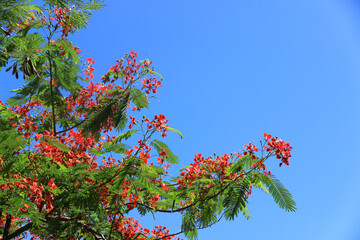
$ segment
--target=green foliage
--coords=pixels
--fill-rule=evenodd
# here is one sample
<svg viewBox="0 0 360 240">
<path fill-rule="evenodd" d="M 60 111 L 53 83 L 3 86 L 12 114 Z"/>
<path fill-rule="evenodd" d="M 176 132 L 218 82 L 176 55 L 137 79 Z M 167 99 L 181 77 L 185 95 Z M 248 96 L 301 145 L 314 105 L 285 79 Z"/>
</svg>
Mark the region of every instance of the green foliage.
<svg viewBox="0 0 360 240">
<path fill-rule="evenodd" d="M 118 131 L 120 131 L 124 129 L 126 125 L 128 117 L 127 114 L 127 105 L 129 100 L 130 94 L 126 93 L 124 99 L 120 102 L 118 106 L 117 105 L 116 113 L 114 116 L 114 124 Z"/>
<path fill-rule="evenodd" d="M 54 67 L 54 75 L 57 80 L 57 84 L 63 89 L 72 93 L 75 94 L 78 92 L 81 87 L 81 86 L 77 81 L 79 78 L 77 74 L 80 70 L 80 67 L 68 61 L 64 60 L 61 61 L 57 59 L 54 59 L 53 63 Z"/>
<path fill-rule="evenodd" d="M 242 184 L 235 184 L 229 185 L 229 186 L 225 191 L 223 202 L 224 214 L 225 219 L 230 220 L 234 220 L 238 215 L 239 211 L 241 211 L 244 216 L 247 220 L 250 216 L 249 211 L 247 206 L 247 202 L 245 198 L 246 195 L 245 195 L 249 188 L 245 183 L 240 183 Z"/>
<path fill-rule="evenodd" d="M 71 150 L 64 144 L 55 139 L 48 136 L 45 136 L 41 139 L 46 143 L 52 145 L 56 147 L 62 151 L 66 152 L 70 152 Z"/>
<path fill-rule="evenodd" d="M 261 181 L 267 186 L 270 193 L 273 197 L 275 201 L 279 206 L 281 208 L 287 211 L 292 211 L 293 213 L 296 209 L 296 205 L 293 199 L 291 194 L 283 185 L 278 179 L 273 176 L 262 175 L 261 177 Z"/>
<path fill-rule="evenodd" d="M 20 134 L 15 130 L 8 130 L 6 131 L 0 132 L 0 156 L 3 157 L 9 155 L 10 155 L 16 150 L 24 148 L 26 142 Z"/>
<path fill-rule="evenodd" d="M 255 183 L 254 181 L 253 184 L 254 186 L 260 189 L 266 193 L 269 194 L 271 193 L 269 191 L 260 179 L 256 179 Z"/>
<path fill-rule="evenodd" d="M 183 214 L 182 215 L 182 224 L 181 229 L 184 233 L 187 238 L 191 240 L 196 239 L 198 239 L 198 235 L 195 218 L 195 213 L 191 211 L 188 211 Z"/>
<path fill-rule="evenodd" d="M 160 79 L 163 79 L 162 75 L 158 73 L 153 70 L 147 68 L 146 71 L 149 73 L 156 75 L 160 77 Z"/>
<path fill-rule="evenodd" d="M 163 128 L 167 129 L 166 130 L 173 132 L 178 133 L 182 140 L 183 136 L 182 133 L 178 130 L 167 126 Z"/>
<path fill-rule="evenodd" d="M 157 140 L 152 140 L 154 141 L 151 141 L 150 145 L 154 147 L 158 152 L 158 153 L 162 152 L 162 149 L 164 149 L 167 155 L 167 157 L 165 157 L 166 161 L 170 162 L 168 163 L 177 164 L 179 159 L 174 153 L 173 155 L 173 153 L 167 145 L 161 141 Z"/>
<path fill-rule="evenodd" d="M 131 136 L 137 132 L 137 130 L 130 130 L 126 132 L 121 134 L 115 138 L 110 142 L 113 144 L 115 144 L 122 141 L 122 140 L 126 140 L 130 138 Z"/>
<path fill-rule="evenodd" d="M 101 155 L 105 153 L 111 152 L 118 153 L 125 153 L 126 151 L 129 147 L 122 143 L 113 143 L 109 142 L 111 143 L 105 143 L 103 144 L 103 148 L 102 150 L 90 149 L 89 152 L 95 154 Z"/>
<path fill-rule="evenodd" d="M 2 27 L 9 24 L 14 25 L 24 16 L 30 11 L 41 11 L 41 8 L 36 5 L 34 5 L 28 4 L 32 1 L 28 0 L 7 0 L 5 1 L 0 1 L 0 26 Z"/>
<path fill-rule="evenodd" d="M 144 108 L 148 109 L 149 105 L 147 98 L 142 91 L 136 88 L 131 88 L 129 89 L 130 95 L 130 100 L 135 104 L 137 108 L 141 108 L 146 107 Z"/>
<path fill-rule="evenodd" d="M 118 103 L 116 97 L 109 99 L 104 99 L 103 106 L 98 109 L 94 112 L 90 114 L 90 115 L 86 120 L 82 128 L 84 132 L 89 132 L 98 138 L 101 136 L 99 131 L 101 126 L 107 124 L 108 119 L 113 119 L 116 127 L 122 129 L 124 128 L 127 120 L 127 118 L 125 119 L 129 94 L 126 94 L 125 98 Z"/>
</svg>

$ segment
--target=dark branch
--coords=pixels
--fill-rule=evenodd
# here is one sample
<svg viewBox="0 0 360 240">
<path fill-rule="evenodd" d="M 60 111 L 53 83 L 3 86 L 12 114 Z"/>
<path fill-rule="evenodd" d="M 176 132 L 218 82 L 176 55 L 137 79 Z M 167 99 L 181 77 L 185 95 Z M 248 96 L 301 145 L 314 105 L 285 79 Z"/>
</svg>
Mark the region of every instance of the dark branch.
<svg viewBox="0 0 360 240">
<path fill-rule="evenodd" d="M 11 223 L 12 217 L 10 214 L 7 214 L 6 222 L 5 225 L 3 235 L 3 240 L 8 240 L 11 238 L 8 238 L 9 231 Z"/>
<path fill-rule="evenodd" d="M 175 233 L 164 236 L 160 238 L 156 238 L 155 240 L 159 240 L 169 237 L 175 236 L 180 234 L 184 232 L 182 229 L 181 231 L 179 231 Z M 203 229 L 210 227 L 219 222 L 222 218 L 224 214 L 222 214 L 216 221 L 207 226 L 199 228 L 196 228 L 200 230 Z"/>
<path fill-rule="evenodd" d="M 31 229 L 31 228 L 33 224 L 32 222 L 29 223 L 21 227 L 9 235 L 8 238 L 9 239 L 15 238 L 17 236 L 30 229 Z"/>
<path fill-rule="evenodd" d="M 67 217 L 62 217 L 59 218 L 56 216 L 51 215 L 53 216 L 46 216 L 45 218 L 48 220 L 57 218 L 62 221 L 74 221 L 74 222 L 90 232 L 95 238 L 96 239 L 108 240 L 107 239 L 102 233 L 97 232 L 90 227 L 90 226 L 85 223 L 79 222 Z M 9 235 L 5 239 L 5 231 L 4 234 L 3 240 L 9 240 L 18 236 L 24 232 L 32 228 L 33 223 L 28 223 L 15 231 Z"/>
<path fill-rule="evenodd" d="M 64 221 L 73 221 L 77 224 L 81 226 L 85 229 L 89 231 L 95 238 L 96 239 L 108 240 L 107 239 L 102 233 L 97 232 L 94 230 L 89 226 L 85 223 L 80 222 L 76 221 L 74 221 L 75 220 L 68 217 L 60 217 L 59 220 Z M 48 216 L 48 220 L 50 218 L 54 219 L 55 218 L 59 218 L 56 216 Z"/>
<path fill-rule="evenodd" d="M 67 129 L 60 131 L 57 132 L 57 134 L 63 133 L 75 128 L 79 126 L 85 122 L 87 120 L 85 119 L 83 120 L 82 121 Z"/>
</svg>

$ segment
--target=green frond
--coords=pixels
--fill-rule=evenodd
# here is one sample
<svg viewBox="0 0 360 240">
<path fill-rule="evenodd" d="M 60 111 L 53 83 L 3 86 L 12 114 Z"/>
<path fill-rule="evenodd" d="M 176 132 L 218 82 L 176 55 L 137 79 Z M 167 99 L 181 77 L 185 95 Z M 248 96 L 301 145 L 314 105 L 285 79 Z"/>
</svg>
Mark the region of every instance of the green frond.
<svg viewBox="0 0 360 240">
<path fill-rule="evenodd" d="M 162 127 L 169 131 L 173 132 L 178 133 L 182 140 L 183 136 L 182 134 L 179 130 L 169 127 Z"/>
<path fill-rule="evenodd" d="M 184 233 L 187 238 L 191 240 L 196 239 L 198 239 L 198 234 L 195 219 L 195 214 L 189 210 L 182 215 L 182 224 L 181 229 Z"/>
<path fill-rule="evenodd" d="M 249 187 L 245 184 L 238 184 L 234 185 L 230 185 L 224 193 L 223 205 L 224 211 L 224 216 L 226 220 L 234 220 L 238 215 L 239 211 L 241 211 L 244 216 L 247 220 L 250 216 L 250 214 L 247 205 L 247 200 L 245 199 L 246 193 L 249 189 Z"/>
<path fill-rule="evenodd" d="M 256 181 L 253 183 L 254 186 L 260 189 L 266 193 L 269 194 L 271 193 L 269 191 L 260 180 Z"/>
<path fill-rule="evenodd" d="M 130 95 L 130 100 L 135 104 L 137 108 L 141 108 L 146 107 L 144 108 L 148 109 L 149 103 L 148 103 L 146 95 L 140 90 L 136 88 L 131 88 L 129 89 Z"/>
<path fill-rule="evenodd" d="M 127 120 L 128 120 L 127 111 L 127 105 L 129 100 L 130 94 L 126 93 L 123 99 L 119 104 L 116 110 L 117 112 L 115 116 L 114 117 L 114 124 L 115 126 L 118 131 L 122 131 L 126 126 Z"/>
<path fill-rule="evenodd" d="M 115 144 L 122 141 L 122 140 L 126 140 L 130 138 L 131 136 L 137 132 L 137 130 L 130 130 L 126 132 L 121 134 L 111 141 L 112 144 Z"/>
<path fill-rule="evenodd" d="M 77 81 L 78 79 L 78 75 L 77 75 L 80 70 L 80 69 L 79 65 L 75 64 L 72 62 L 65 60 L 62 59 L 61 61 L 55 58 L 54 60 L 53 58 L 53 70 L 54 77 L 57 81 L 57 85 L 66 91 L 68 91 L 72 93 L 72 94 L 76 94 L 76 92 L 80 90 L 81 86 Z"/>
<path fill-rule="evenodd" d="M 4 156 L 8 154 L 11 154 L 18 149 L 22 149 L 25 145 L 26 144 L 26 140 L 21 136 L 17 130 L 13 129 L 14 130 L 9 130 L 1 132 L 0 133 L 0 156 Z"/>
<path fill-rule="evenodd" d="M 296 209 L 296 204 L 292 198 L 292 197 L 291 193 L 287 190 L 279 180 L 273 176 L 269 177 L 271 176 L 262 175 L 261 181 L 267 186 L 270 193 L 273 197 L 275 201 L 279 206 L 281 208 L 287 211 L 292 211 L 293 213 Z"/>
<path fill-rule="evenodd" d="M 129 98 L 129 94 L 126 94 L 124 98 L 119 102 L 117 94 L 111 99 L 103 99 L 103 106 L 98 109 L 90 114 L 82 128 L 86 133 L 90 132 L 99 139 L 100 136 L 99 130 L 101 125 L 107 124 L 108 119 L 113 120 L 114 126 L 118 129 L 124 129 L 127 121 L 127 117 L 126 113 L 127 109 L 127 105 Z M 114 110 L 115 107 L 115 112 Z"/>
<path fill-rule="evenodd" d="M 166 158 L 165 156 L 166 161 L 173 164 L 177 164 L 179 159 L 171 150 L 166 144 L 161 141 L 157 140 L 152 140 L 150 144 L 152 146 L 156 149 L 158 153 L 162 152 L 162 149 L 165 149 L 167 156 Z"/>
<path fill-rule="evenodd" d="M 30 4 L 28 4 L 32 1 L 28 0 L 7 0 L 5 1 L 0 1 L 0 26 L 3 26 L 8 24 L 15 25 L 19 20 L 23 18 L 27 15 L 29 11 L 42 11 L 42 10 L 39 6 Z"/>
<path fill-rule="evenodd" d="M 146 71 L 148 73 L 154 74 L 160 77 L 161 81 L 163 79 L 162 75 L 148 68 L 144 69 L 144 71 Z"/>
<path fill-rule="evenodd" d="M 66 152 L 70 152 L 71 150 L 64 144 L 58 141 L 58 140 L 48 136 L 44 136 L 42 139 L 44 142 L 48 144 L 56 147 L 62 151 Z"/>
<path fill-rule="evenodd" d="M 89 153 L 100 155 L 101 155 L 105 153 L 112 152 L 122 154 L 120 153 L 124 153 L 131 147 L 124 145 L 126 144 L 121 143 L 117 143 L 113 144 L 111 142 L 107 142 L 103 144 L 103 148 L 102 150 L 92 149 L 89 150 Z"/>
</svg>

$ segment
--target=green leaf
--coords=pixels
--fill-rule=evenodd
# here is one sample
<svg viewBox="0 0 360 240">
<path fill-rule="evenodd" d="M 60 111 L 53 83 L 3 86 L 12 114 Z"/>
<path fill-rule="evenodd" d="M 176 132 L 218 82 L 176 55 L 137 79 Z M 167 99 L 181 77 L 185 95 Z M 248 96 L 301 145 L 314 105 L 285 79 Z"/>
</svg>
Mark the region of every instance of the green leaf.
<svg viewBox="0 0 360 240">
<path fill-rule="evenodd" d="M 84 9 L 89 10 L 98 10 L 104 7 L 106 5 L 102 4 L 105 2 L 101 0 L 102 1 L 97 1 L 93 0 L 88 3 L 86 3 L 85 7 L 83 7 Z"/>
<path fill-rule="evenodd" d="M 105 143 L 103 144 L 103 148 L 102 150 L 90 149 L 89 152 L 94 154 L 101 155 L 105 153 L 111 152 L 120 153 L 125 153 L 129 147 L 124 144 L 120 143 L 116 143 L 114 144 L 110 142 L 109 143 Z"/>
<path fill-rule="evenodd" d="M 127 120 L 127 106 L 130 95 L 131 94 L 126 94 L 122 101 L 120 102 L 118 107 L 117 108 L 117 113 L 114 117 L 114 124 L 118 131 L 119 130 L 123 130 L 126 126 Z"/>
<path fill-rule="evenodd" d="M 0 155 L 10 154 L 14 152 L 15 150 L 24 148 L 26 141 L 16 130 L 9 130 L 0 133 Z"/>
<path fill-rule="evenodd" d="M 260 189 L 265 192 L 265 193 L 270 194 L 269 190 L 267 189 L 261 181 L 257 181 L 253 183 L 254 186 Z"/>
<path fill-rule="evenodd" d="M 126 132 L 121 134 L 111 141 L 111 143 L 116 144 L 114 143 L 122 142 L 120 141 L 124 139 L 125 140 L 126 140 L 130 138 L 133 134 L 137 132 L 137 130 L 130 130 Z"/>
<path fill-rule="evenodd" d="M 163 148 L 164 149 L 165 149 L 167 155 L 166 159 L 169 163 L 176 164 L 178 163 L 179 158 L 174 154 L 173 153 L 167 145 L 161 141 L 157 140 L 152 140 L 154 141 L 151 141 L 150 145 L 154 147 L 158 152 L 159 153 L 161 153 Z"/>
<path fill-rule="evenodd" d="M 105 124 L 106 123 L 108 119 L 113 113 L 112 109 L 117 100 L 113 99 L 115 100 L 110 99 L 106 104 L 104 103 L 103 107 L 101 107 L 95 111 L 93 111 L 87 119 L 83 127 L 85 133 L 90 132 L 98 138 L 100 137 L 100 133 L 99 131 L 101 124 Z"/>
<path fill-rule="evenodd" d="M 136 88 L 130 88 L 129 90 L 130 94 L 130 98 L 133 103 L 138 107 L 136 108 L 141 108 L 146 107 L 144 108 L 148 109 L 149 103 L 148 103 L 146 95 L 140 90 Z"/>
<path fill-rule="evenodd" d="M 186 212 L 182 217 L 182 224 L 181 229 L 184 233 L 187 238 L 191 240 L 196 239 L 198 239 L 198 234 L 196 225 L 195 220 L 195 214 L 192 212 Z"/>
<path fill-rule="evenodd" d="M 147 72 L 153 74 L 158 75 L 161 79 L 162 80 L 163 79 L 162 75 L 150 69 L 147 69 Z"/>
<path fill-rule="evenodd" d="M 25 104 L 28 100 L 26 96 L 16 95 L 16 96 L 8 98 L 6 101 L 6 105 L 7 104 L 11 106 L 17 106 Z"/>
<path fill-rule="evenodd" d="M 22 180 L 20 179 L 0 179 L 0 185 L 11 183 L 19 182 Z"/>
<path fill-rule="evenodd" d="M 183 136 L 182 134 L 179 130 L 169 127 L 162 127 L 168 130 L 169 131 L 174 132 L 179 134 L 182 140 Z"/>
<path fill-rule="evenodd" d="M 62 88 L 67 91 L 69 91 L 73 94 L 81 88 L 81 85 L 76 80 L 80 78 L 77 74 L 80 70 L 80 69 L 79 65 L 75 64 L 71 61 L 62 59 L 58 59 L 54 58 L 53 61 L 53 72 L 57 81 L 58 86 Z"/>
<path fill-rule="evenodd" d="M 292 211 L 293 213 L 296 209 L 296 204 L 292 198 L 292 197 L 291 193 L 287 190 L 279 180 L 273 176 L 270 176 L 262 175 L 262 181 L 268 188 L 270 193 L 273 197 L 275 201 L 279 206 L 281 208 L 287 211 Z"/>
<path fill-rule="evenodd" d="M 65 152 L 70 152 L 71 150 L 64 144 L 60 142 L 56 139 L 54 139 L 48 136 L 45 136 L 41 139 L 46 143 L 50 145 L 54 146 Z"/>
<path fill-rule="evenodd" d="M 61 46 L 63 51 L 65 52 L 65 57 L 69 57 L 76 63 L 78 63 L 80 61 L 80 57 L 78 56 L 76 52 L 73 48 L 73 47 L 72 43 L 67 40 L 68 39 L 63 38 L 59 38 L 56 44 L 60 47 Z"/>
<path fill-rule="evenodd" d="M 243 212 L 244 217 L 248 219 L 250 216 L 249 210 L 248 210 L 245 197 L 248 190 L 248 186 L 245 184 L 240 184 L 238 185 L 230 186 L 228 187 L 223 201 L 224 213 L 224 217 L 228 220 L 234 220 L 234 219 L 238 214 L 241 209 L 242 214 Z"/>
</svg>

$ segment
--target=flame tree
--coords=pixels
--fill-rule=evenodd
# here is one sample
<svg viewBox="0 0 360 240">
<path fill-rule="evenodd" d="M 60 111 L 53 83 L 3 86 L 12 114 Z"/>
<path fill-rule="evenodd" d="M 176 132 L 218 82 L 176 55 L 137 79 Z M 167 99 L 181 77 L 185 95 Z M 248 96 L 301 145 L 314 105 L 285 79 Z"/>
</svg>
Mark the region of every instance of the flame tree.
<svg viewBox="0 0 360 240">
<path fill-rule="evenodd" d="M 62 0 L 44 0 L 42 7 L 25 0 L 0 1 L 0 68 L 15 78 L 23 78 L 25 83 L 21 88 L 13 90 L 14 96 L 0 103 L 0 225 L 3 239 L 22 238 L 26 236 L 36 239 L 174 239 L 182 232 L 189 239 L 197 238 L 197 230 L 211 226 L 221 219 L 232 220 L 240 213 L 246 218 L 250 216 L 247 203 L 253 188 L 258 188 L 270 194 L 279 206 L 287 211 L 295 211 L 295 204 L 291 195 L 267 168 L 265 164 L 270 158 L 278 159 L 280 165 L 288 165 L 292 147 L 286 142 L 265 133 L 263 142 L 257 147 L 251 143 L 245 145 L 242 152 L 208 157 L 196 154 L 192 163 L 181 170 L 176 177 L 169 174 L 171 164 L 177 164 L 179 160 L 164 141 L 170 131 L 182 136 L 181 132 L 169 126 L 165 116 L 161 114 L 150 117 L 139 117 L 142 110 L 150 108 L 148 100 L 162 85 L 162 76 L 154 71 L 152 62 L 148 60 L 138 61 L 136 52 L 132 51 L 114 63 L 99 81 L 93 82 L 94 61 L 90 58 L 81 59 L 82 51 L 69 40 L 70 35 L 84 28 L 90 19 L 92 11 L 103 8 L 102 1 Z M 172 232 L 164 226 L 157 226 L 153 229 L 144 228 L 132 215 L 134 210 L 143 215 L 150 213 L 181 214 L 182 220 L 179 231 Z"/>
</svg>

